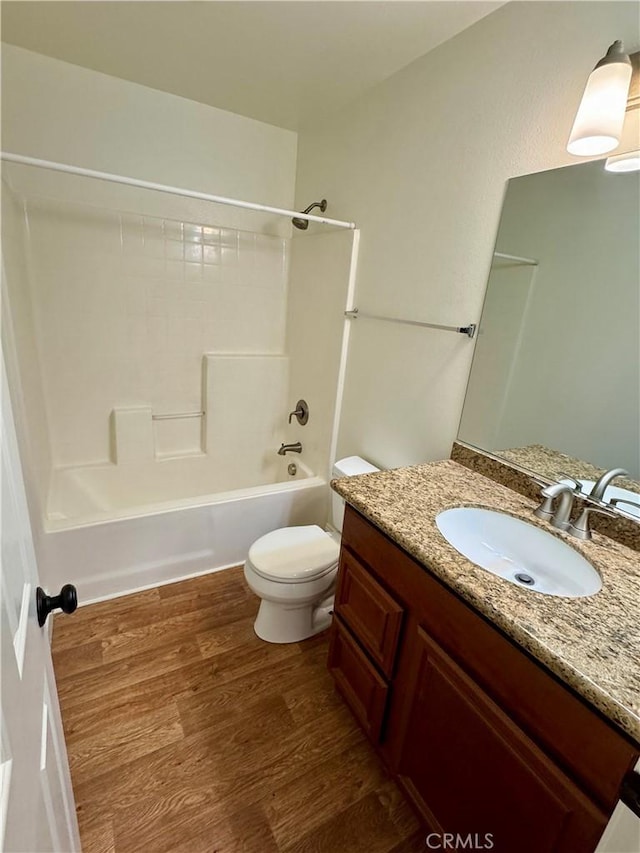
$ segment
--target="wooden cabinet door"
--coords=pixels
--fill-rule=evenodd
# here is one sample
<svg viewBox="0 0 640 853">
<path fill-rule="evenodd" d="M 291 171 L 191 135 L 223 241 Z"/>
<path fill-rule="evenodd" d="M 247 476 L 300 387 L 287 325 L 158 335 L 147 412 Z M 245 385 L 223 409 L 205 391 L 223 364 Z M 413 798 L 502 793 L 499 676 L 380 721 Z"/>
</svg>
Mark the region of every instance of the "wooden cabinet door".
<svg viewBox="0 0 640 853">
<path fill-rule="evenodd" d="M 331 630 L 328 666 L 339 690 L 342 694 L 356 717 L 372 741 L 376 742 L 380 737 L 389 688 L 385 682 L 351 636 L 348 630 L 341 622 L 340 617 L 335 617 Z"/>
<path fill-rule="evenodd" d="M 433 832 L 454 833 L 460 850 L 469 845 L 468 836 L 473 836 L 475 844 L 502 853 L 592 853 L 606 823 L 606 817 L 500 709 L 490 698 L 415 622 L 413 632 L 408 638 L 402 655 L 409 654 L 406 703 L 396 761 L 399 780 Z"/>
</svg>

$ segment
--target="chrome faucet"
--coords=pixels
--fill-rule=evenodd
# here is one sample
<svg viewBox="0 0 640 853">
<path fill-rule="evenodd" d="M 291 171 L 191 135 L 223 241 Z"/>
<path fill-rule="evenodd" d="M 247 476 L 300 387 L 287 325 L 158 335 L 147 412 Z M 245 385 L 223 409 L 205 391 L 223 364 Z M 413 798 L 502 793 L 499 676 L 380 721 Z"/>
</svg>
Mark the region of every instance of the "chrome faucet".
<svg viewBox="0 0 640 853">
<path fill-rule="evenodd" d="M 534 511 L 535 516 L 549 522 L 552 526 L 565 531 L 569 526 L 571 513 L 576 495 L 580 494 L 580 485 L 574 479 L 573 483 L 560 482 L 551 484 L 543 488 L 539 494 L 544 500 Z M 559 498 L 558 506 L 554 507 L 555 498 Z"/>
<path fill-rule="evenodd" d="M 297 442 L 292 444 L 286 444 L 282 443 L 278 451 L 277 450 L 278 455 L 285 456 L 287 452 L 302 453 L 302 446 L 301 442 Z"/>
<path fill-rule="evenodd" d="M 620 468 L 614 468 L 603 473 L 595 483 L 589 495 L 593 500 L 602 500 L 606 489 L 613 479 L 619 476 L 629 476 L 629 472 L 627 470 Z"/>
</svg>

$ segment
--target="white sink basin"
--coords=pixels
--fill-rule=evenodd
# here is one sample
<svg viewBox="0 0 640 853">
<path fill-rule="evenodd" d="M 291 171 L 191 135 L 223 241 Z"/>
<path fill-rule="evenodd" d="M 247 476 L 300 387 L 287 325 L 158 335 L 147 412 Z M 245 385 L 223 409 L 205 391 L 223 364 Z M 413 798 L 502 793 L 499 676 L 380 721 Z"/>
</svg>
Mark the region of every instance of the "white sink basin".
<svg viewBox="0 0 640 853">
<path fill-rule="evenodd" d="M 544 594 L 565 597 L 584 597 L 597 593 L 602 587 L 600 576 L 585 558 L 559 538 L 529 523 L 500 512 L 470 507 L 462 507 L 443 511 L 436 516 L 437 528 L 452 546 L 476 565 L 519 586 Z"/>
<path fill-rule="evenodd" d="M 606 487 L 603 497 L 603 501 L 608 503 L 615 498 L 619 498 L 640 505 L 640 494 L 620 487 L 610 485 Z M 614 508 L 636 518 L 640 518 L 640 507 L 632 506 L 628 504 L 619 504 Z M 595 484 L 593 480 L 581 480 L 577 480 L 581 486 L 581 490 L 586 494 L 590 494 L 592 489 Z M 561 481 L 571 483 L 568 480 Z"/>
</svg>

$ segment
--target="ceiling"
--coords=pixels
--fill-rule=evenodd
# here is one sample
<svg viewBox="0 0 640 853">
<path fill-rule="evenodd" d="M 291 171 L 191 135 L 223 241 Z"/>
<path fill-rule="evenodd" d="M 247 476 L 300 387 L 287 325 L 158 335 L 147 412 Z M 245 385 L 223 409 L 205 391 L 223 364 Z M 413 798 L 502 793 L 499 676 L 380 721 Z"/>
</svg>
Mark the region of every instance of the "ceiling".
<svg viewBox="0 0 640 853">
<path fill-rule="evenodd" d="M 2 5 L 2 40 L 59 59 L 293 130 L 313 124 L 503 4 L 478 0 L 448 2 L 405 2 L 398 0 L 363 2 L 316 0 L 289 2 L 234 2 L 178 0 L 76 1 L 21 2 L 5 0 Z"/>
</svg>

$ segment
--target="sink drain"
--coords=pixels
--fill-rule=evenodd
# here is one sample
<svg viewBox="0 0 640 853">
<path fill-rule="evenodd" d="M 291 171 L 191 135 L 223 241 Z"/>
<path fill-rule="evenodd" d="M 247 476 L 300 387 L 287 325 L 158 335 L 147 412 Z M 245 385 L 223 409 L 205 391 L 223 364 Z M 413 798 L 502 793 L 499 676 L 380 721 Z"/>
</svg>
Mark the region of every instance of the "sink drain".
<svg viewBox="0 0 640 853">
<path fill-rule="evenodd" d="M 519 573 L 521 572 L 515 574 L 515 579 L 519 582 L 526 585 L 531 586 L 535 584 L 535 579 L 529 575 L 525 573 Z"/>
</svg>

